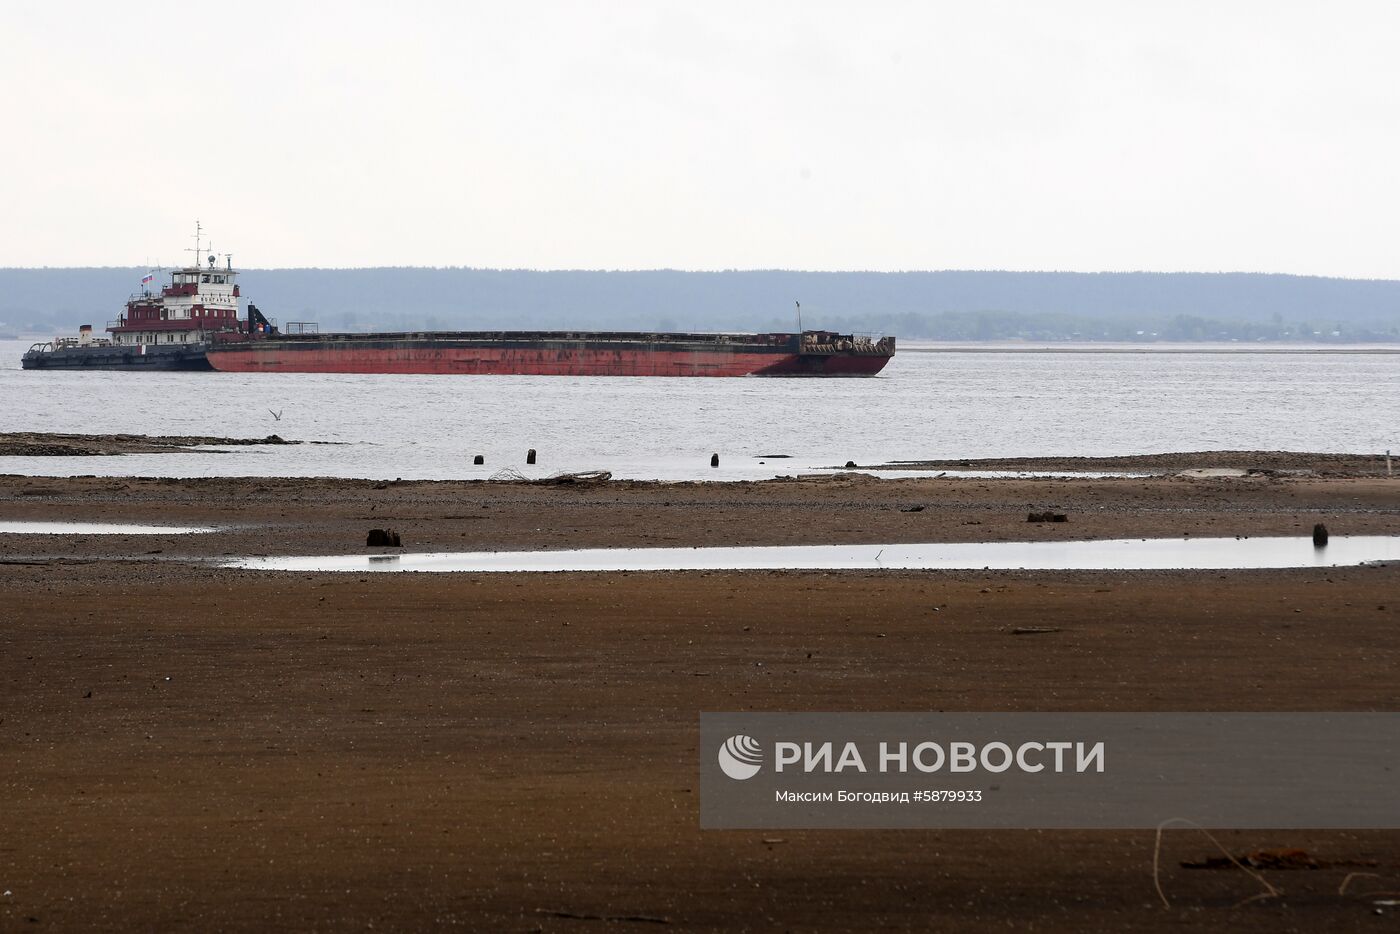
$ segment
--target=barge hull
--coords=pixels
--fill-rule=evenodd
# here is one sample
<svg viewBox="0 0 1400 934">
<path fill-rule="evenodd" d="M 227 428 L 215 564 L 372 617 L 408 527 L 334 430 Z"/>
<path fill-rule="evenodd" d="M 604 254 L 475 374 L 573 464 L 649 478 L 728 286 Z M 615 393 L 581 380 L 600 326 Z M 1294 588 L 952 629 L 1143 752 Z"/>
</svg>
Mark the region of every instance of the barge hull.
<svg viewBox="0 0 1400 934">
<path fill-rule="evenodd" d="M 467 341 L 385 341 L 350 340 L 305 342 L 263 341 L 217 345 L 207 355 L 214 369 L 229 372 L 297 372 L 407 374 L 727 377 L 750 376 L 873 376 L 886 366 L 890 355 L 878 353 L 797 353 L 794 348 L 775 347 L 759 349 L 736 344 L 731 347 L 591 346 L 588 342 L 489 346 Z"/>
<path fill-rule="evenodd" d="M 24 354 L 21 363 L 24 370 L 104 370 L 149 372 L 158 371 L 209 371 L 214 369 L 207 358 L 204 348 L 185 345 L 165 347 L 147 346 L 144 353 L 139 345 L 115 346 L 65 348 L 44 351 L 32 350 Z"/>
</svg>

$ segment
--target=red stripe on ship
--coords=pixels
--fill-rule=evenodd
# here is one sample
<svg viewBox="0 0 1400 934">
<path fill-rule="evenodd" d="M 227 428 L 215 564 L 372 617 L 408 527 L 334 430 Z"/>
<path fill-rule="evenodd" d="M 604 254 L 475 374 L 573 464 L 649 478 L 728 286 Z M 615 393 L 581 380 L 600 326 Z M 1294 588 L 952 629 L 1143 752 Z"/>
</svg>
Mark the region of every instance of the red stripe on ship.
<svg viewBox="0 0 1400 934">
<path fill-rule="evenodd" d="M 253 344 L 210 349 L 207 359 L 215 369 L 227 372 L 298 372 L 407 374 L 732 377 L 754 375 L 791 376 L 869 376 L 878 373 L 890 358 L 879 354 L 800 355 L 788 353 L 739 353 L 708 351 L 403 347 L 399 348 L 335 347 L 290 350 Z"/>
</svg>

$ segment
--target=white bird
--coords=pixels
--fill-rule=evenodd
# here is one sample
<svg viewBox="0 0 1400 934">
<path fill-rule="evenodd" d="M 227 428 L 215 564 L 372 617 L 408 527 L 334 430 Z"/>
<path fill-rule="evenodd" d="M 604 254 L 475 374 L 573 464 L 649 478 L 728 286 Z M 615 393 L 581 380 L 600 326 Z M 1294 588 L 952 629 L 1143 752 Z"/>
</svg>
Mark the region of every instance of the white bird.
<svg viewBox="0 0 1400 934">
<path fill-rule="evenodd" d="M 281 415 L 282 415 L 281 411 L 274 412 L 269 409 L 269 414 L 271 414 L 275 421 L 280 421 Z"/>
</svg>

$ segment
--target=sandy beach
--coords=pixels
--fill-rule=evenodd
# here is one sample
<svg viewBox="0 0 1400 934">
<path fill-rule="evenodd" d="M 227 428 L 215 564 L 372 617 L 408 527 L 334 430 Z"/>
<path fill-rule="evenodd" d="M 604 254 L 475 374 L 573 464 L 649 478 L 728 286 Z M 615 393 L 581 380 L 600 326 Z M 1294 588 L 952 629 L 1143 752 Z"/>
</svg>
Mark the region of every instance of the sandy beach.
<svg viewBox="0 0 1400 934">
<path fill-rule="evenodd" d="M 1358 927 L 1393 913 L 1366 893 L 1400 890 L 1400 833 L 1235 831 L 1218 835 L 1232 853 L 1301 847 L 1324 868 L 1264 873 L 1284 896 L 1238 904 L 1260 890 L 1243 872 L 1181 869 L 1219 852 L 1194 831 L 1168 832 L 1162 852 L 1164 908 L 1153 885 L 1153 832 L 701 832 L 696 797 L 698 712 L 713 710 L 1295 711 L 1400 709 L 1400 567 L 1190 572 L 784 572 L 344 575 L 221 570 L 214 560 L 237 555 L 362 553 L 368 528 L 394 528 L 410 551 L 624 546 L 1024 540 L 1123 537 L 1306 535 L 1321 521 L 1336 535 L 1400 534 L 1400 483 L 1363 464 L 1301 454 L 1267 461 L 1250 477 L 1018 480 L 828 478 L 757 483 L 559 485 L 251 479 L 234 481 L 0 477 L 0 520 L 169 522 L 218 528 L 208 535 L 0 535 L 0 784 L 5 814 L 0 861 L 0 924 L 7 929 L 409 929 L 434 925 L 507 930 L 790 929 L 1174 930 L 1205 925 L 1262 931 Z M 1065 523 L 1027 523 L 1036 510 L 1065 512 Z"/>
</svg>

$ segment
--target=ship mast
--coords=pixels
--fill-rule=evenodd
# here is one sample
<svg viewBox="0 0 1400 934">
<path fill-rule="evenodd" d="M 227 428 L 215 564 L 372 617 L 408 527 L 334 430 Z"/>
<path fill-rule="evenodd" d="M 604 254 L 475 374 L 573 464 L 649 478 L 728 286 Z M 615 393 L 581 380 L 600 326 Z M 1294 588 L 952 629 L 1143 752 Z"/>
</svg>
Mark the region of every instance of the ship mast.
<svg viewBox="0 0 1400 934">
<path fill-rule="evenodd" d="M 192 249 L 186 247 L 185 252 L 194 252 L 194 258 L 193 267 L 198 268 L 201 266 L 200 257 L 201 259 L 201 237 L 202 229 L 199 221 L 197 219 L 196 224 L 196 233 L 195 238 L 196 246 Z"/>
</svg>

